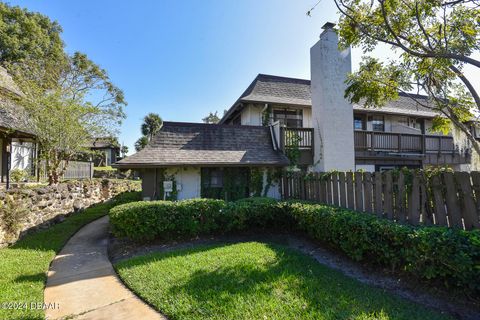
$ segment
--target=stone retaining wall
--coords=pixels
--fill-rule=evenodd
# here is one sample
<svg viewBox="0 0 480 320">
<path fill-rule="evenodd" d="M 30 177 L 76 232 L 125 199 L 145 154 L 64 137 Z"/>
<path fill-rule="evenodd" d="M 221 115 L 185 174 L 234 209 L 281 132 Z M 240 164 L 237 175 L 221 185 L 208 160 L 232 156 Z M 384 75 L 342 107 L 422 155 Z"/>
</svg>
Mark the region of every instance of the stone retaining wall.
<svg viewBox="0 0 480 320">
<path fill-rule="evenodd" d="M 108 180 L 95 179 L 91 180 L 69 181 L 61 183 L 56 186 L 48 186 L 44 187 L 12 189 L 5 192 L 0 192 L 0 247 L 5 246 L 14 242 L 21 236 L 29 230 L 37 228 L 47 228 L 51 225 L 63 221 L 66 215 L 80 211 L 89 206 L 109 199 L 125 191 L 140 191 L 141 185 L 138 181 L 126 180 Z M 18 227 L 15 226 L 16 232 L 9 231 L 7 225 L 9 220 L 11 225 L 16 218 L 11 217 L 15 214 L 22 217 L 18 221 Z M 12 208 L 15 208 L 16 212 L 12 214 Z"/>
</svg>

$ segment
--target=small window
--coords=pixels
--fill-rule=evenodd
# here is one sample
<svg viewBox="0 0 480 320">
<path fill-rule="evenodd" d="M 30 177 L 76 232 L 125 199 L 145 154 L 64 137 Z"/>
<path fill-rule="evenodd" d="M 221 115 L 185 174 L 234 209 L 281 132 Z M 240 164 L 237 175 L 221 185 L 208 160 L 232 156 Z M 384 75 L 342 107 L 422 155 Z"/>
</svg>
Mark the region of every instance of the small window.
<svg viewBox="0 0 480 320">
<path fill-rule="evenodd" d="M 364 130 L 363 118 L 360 116 L 354 116 L 354 130 Z"/>
<path fill-rule="evenodd" d="M 372 130 L 375 131 L 385 131 L 384 118 L 383 116 L 373 116 L 372 121 Z"/>
<path fill-rule="evenodd" d="M 296 128 L 301 128 L 303 125 L 303 114 L 302 110 L 277 109 L 273 109 L 273 115 L 274 121 L 279 121 L 282 125 L 286 125 L 287 127 Z"/>
<path fill-rule="evenodd" d="M 210 175 L 210 187 L 223 187 L 223 171 L 218 169 L 213 169 L 215 170 L 211 170 Z"/>
</svg>

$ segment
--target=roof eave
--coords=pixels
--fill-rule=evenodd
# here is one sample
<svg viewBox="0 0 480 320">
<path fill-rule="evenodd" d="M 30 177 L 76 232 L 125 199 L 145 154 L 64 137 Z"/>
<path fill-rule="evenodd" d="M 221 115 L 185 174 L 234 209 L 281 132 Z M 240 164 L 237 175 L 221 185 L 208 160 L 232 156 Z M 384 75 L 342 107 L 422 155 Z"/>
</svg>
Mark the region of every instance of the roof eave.
<svg viewBox="0 0 480 320">
<path fill-rule="evenodd" d="M 267 163 L 224 163 L 220 162 L 216 163 L 137 163 L 123 164 L 118 162 L 111 165 L 113 168 L 122 169 L 133 169 L 152 168 L 175 167 L 193 167 L 191 166 L 200 167 L 285 167 L 290 164 L 285 162 Z"/>
</svg>

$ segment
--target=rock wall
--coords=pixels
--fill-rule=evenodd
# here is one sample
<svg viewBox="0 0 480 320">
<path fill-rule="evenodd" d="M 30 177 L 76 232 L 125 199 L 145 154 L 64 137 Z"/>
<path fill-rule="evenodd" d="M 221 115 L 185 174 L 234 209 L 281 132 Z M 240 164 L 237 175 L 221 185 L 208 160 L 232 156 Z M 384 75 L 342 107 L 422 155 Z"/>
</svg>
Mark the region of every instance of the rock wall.
<svg viewBox="0 0 480 320">
<path fill-rule="evenodd" d="M 21 236 L 30 230 L 40 228 L 47 228 L 53 224 L 63 221 L 66 215 L 77 212 L 81 212 L 85 208 L 91 205 L 105 201 L 125 191 L 141 191 L 141 185 L 138 181 L 126 180 L 108 180 L 95 179 L 91 180 L 69 181 L 61 183 L 56 186 L 12 189 L 4 192 L 0 192 L 0 247 L 5 246 L 14 242 Z M 12 227 L 8 228 L 13 224 L 18 224 L 13 228 L 17 231 L 12 232 Z"/>
</svg>

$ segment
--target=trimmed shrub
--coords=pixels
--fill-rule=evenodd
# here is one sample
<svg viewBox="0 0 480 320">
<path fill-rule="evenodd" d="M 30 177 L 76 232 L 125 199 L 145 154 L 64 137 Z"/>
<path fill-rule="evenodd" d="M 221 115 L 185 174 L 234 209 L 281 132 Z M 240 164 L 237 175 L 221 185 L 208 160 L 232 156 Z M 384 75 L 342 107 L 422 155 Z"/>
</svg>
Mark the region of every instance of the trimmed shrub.
<svg viewBox="0 0 480 320">
<path fill-rule="evenodd" d="M 263 197 L 254 197 L 239 200 L 235 202 L 228 203 L 226 209 L 226 214 L 224 217 L 228 219 L 227 223 L 228 229 L 242 230 L 248 227 L 261 228 L 282 228 L 288 226 L 293 222 L 289 213 L 285 208 L 284 203 L 279 202 L 275 199 Z"/>
<path fill-rule="evenodd" d="M 446 286 L 458 286 L 480 292 L 480 230 L 468 231 L 443 227 L 415 227 L 401 224 L 385 219 L 380 219 L 376 216 L 323 205 L 292 203 L 289 210 L 300 228 L 313 238 L 329 244 L 339 249 L 351 258 L 357 261 L 364 261 L 408 273 L 417 277 L 430 280 L 434 279 L 442 281 Z"/>
<path fill-rule="evenodd" d="M 281 202 L 266 198 L 251 198 L 228 203 L 222 200 L 198 199 L 175 202 L 162 201 L 129 203 L 111 209 L 110 215 L 115 234 L 137 240 L 146 240 L 218 233 L 251 228 L 296 228 L 307 233 L 310 237 L 328 244 L 342 251 L 353 260 L 364 261 L 424 279 L 439 281 L 446 285 L 464 288 L 478 295 L 480 291 L 480 230 L 466 231 L 451 228 L 430 226 L 415 227 L 401 224 L 369 214 L 361 213 L 325 205 L 297 202 Z"/>
<path fill-rule="evenodd" d="M 191 236 L 218 231 L 220 225 L 218 222 L 223 220 L 221 217 L 227 204 L 222 200 L 206 199 L 193 199 L 178 202 L 164 201 L 139 202 L 131 203 L 115 207 L 110 210 L 110 220 L 115 234 L 119 236 L 126 236 L 135 240 L 151 240 L 155 238 L 161 238 L 166 239 L 174 237 Z"/>
</svg>

